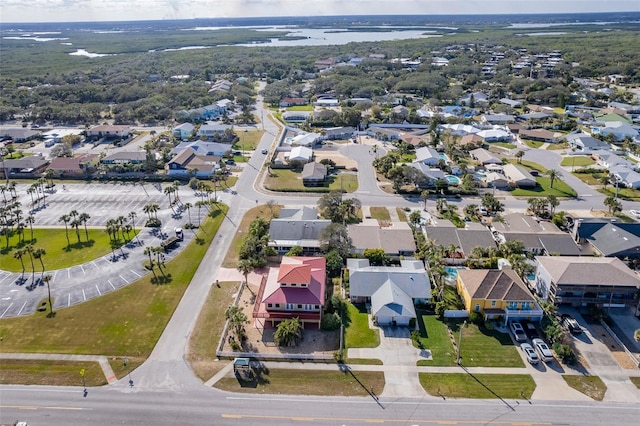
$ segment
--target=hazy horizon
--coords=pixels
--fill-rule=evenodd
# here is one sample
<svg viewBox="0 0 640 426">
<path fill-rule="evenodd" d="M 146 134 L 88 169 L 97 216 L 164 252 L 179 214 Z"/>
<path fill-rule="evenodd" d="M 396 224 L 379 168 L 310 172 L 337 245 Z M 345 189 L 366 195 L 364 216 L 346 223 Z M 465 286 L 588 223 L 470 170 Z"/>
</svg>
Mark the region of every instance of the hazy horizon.
<svg viewBox="0 0 640 426">
<path fill-rule="evenodd" d="M 195 0 L 188 2 L 177 0 L 92 0 L 32 0 L 27 4 L 22 0 L 4 0 L 0 8 L 3 24 L 18 23 L 92 22 L 223 18 L 267 18 L 285 17 L 383 15 L 494 15 L 634 12 L 640 11 L 640 1 L 634 0 L 569 0 L 561 2 L 548 0 L 529 2 L 514 0 L 434 0 L 418 2 L 414 0 L 353 0 L 346 2 L 338 0 L 308 0 L 304 2 L 297 0 Z"/>
</svg>

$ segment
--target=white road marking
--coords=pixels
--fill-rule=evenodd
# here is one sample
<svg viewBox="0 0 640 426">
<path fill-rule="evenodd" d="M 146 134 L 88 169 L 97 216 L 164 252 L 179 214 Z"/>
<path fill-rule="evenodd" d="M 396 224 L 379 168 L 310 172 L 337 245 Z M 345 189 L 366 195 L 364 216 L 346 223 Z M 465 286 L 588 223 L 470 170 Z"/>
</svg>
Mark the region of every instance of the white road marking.
<svg viewBox="0 0 640 426">
<path fill-rule="evenodd" d="M 98 287 L 97 283 L 95 286 L 97 291 L 98 291 L 99 296 L 103 295 L 102 294 Z"/>
<path fill-rule="evenodd" d="M 120 278 L 124 281 L 125 281 L 125 283 L 129 284 L 129 281 L 125 279 L 122 275 L 119 275 Z"/>
<path fill-rule="evenodd" d="M 0 318 L 4 317 L 4 316 L 8 310 L 12 307 L 13 303 L 13 301 L 5 310 L 2 314 L 1 316 L 0 314 Z"/>
<path fill-rule="evenodd" d="M 116 290 L 115 286 L 112 284 L 110 280 L 108 280 L 109 285 L 114 289 L 112 290 Z"/>
<path fill-rule="evenodd" d="M 86 273 L 82 264 L 81 263 L 80 267 L 83 273 L 83 274 L 87 274 Z"/>
<path fill-rule="evenodd" d="M 21 315 L 22 312 L 27 303 L 27 302 L 26 300 L 20 309 L 17 315 L 17 316 Z"/>
<path fill-rule="evenodd" d="M 143 275 L 138 274 L 136 271 L 132 270 L 129 270 L 138 277 L 140 277 Z"/>
<path fill-rule="evenodd" d="M 82 289 L 83 297 L 85 302 L 87 300 L 86 297 L 85 291 L 86 290 Z"/>
<path fill-rule="evenodd" d="M 70 292 L 68 295 L 68 308 L 70 305 L 70 300 L 71 302 L 70 297 Z"/>
</svg>

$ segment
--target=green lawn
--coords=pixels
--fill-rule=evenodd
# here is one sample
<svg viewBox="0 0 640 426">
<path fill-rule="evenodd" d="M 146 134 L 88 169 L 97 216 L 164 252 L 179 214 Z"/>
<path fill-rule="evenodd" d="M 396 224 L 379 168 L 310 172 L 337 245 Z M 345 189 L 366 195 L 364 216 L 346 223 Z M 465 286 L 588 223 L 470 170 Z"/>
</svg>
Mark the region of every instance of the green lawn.
<svg viewBox="0 0 640 426">
<path fill-rule="evenodd" d="M 625 188 L 619 187 L 617 191 L 619 198 L 631 200 L 636 200 L 640 199 L 640 190 L 631 188 Z M 616 190 L 615 186 L 607 186 L 607 188 L 602 188 L 598 190 L 600 192 L 608 196 L 616 196 Z"/>
<path fill-rule="evenodd" d="M 350 348 L 372 348 L 376 347 L 380 344 L 380 340 L 378 330 L 369 329 L 368 319 L 368 315 L 363 305 L 356 306 L 348 302 L 348 309 L 345 321 L 346 325 L 345 330 L 345 349 Z"/>
<path fill-rule="evenodd" d="M 255 150 L 262 137 L 264 133 L 264 130 L 251 130 L 245 131 L 241 129 L 236 129 L 236 132 L 235 132 L 239 139 L 232 147 L 235 150 L 240 150 L 244 149 L 246 151 Z"/>
<path fill-rule="evenodd" d="M 225 377 L 218 382 L 215 387 L 226 391 L 244 393 L 254 393 L 300 395 L 347 396 L 368 396 L 371 388 L 376 395 L 382 393 L 385 381 L 383 372 L 358 371 L 353 372 L 301 370 L 291 369 L 269 369 L 265 371 L 257 371 L 254 380 L 248 381 L 240 380 L 235 377 Z"/>
<path fill-rule="evenodd" d="M 570 148 L 568 144 L 569 143 L 563 142 L 561 143 L 552 143 L 548 145 L 547 150 L 559 150 L 568 149 Z"/>
<path fill-rule="evenodd" d="M 497 146 L 502 147 L 508 149 L 515 149 L 517 145 L 513 144 L 504 142 L 493 142 L 489 145 L 492 146 Z"/>
<path fill-rule="evenodd" d="M 251 222 L 255 219 L 259 217 L 269 221 L 273 218 L 278 216 L 281 206 L 276 204 L 273 208 L 273 212 L 267 205 L 261 205 L 251 209 L 245 214 L 238 227 L 235 235 L 223 261 L 222 267 L 229 268 L 235 268 L 238 266 L 239 252 L 242 245 Z"/>
<path fill-rule="evenodd" d="M 423 348 L 431 351 L 433 360 L 421 360 L 417 362 L 419 366 L 456 366 L 456 353 L 450 339 L 447 325 L 435 315 L 420 315 L 418 318 L 420 337 L 419 341 Z"/>
<path fill-rule="evenodd" d="M 466 398 L 487 399 L 502 398 L 515 399 L 530 398 L 536 386 L 532 376 L 524 374 L 513 375 L 501 374 L 478 374 L 456 373 L 419 373 L 419 379 L 422 386 L 430 395 L 454 398 Z"/>
<path fill-rule="evenodd" d="M 544 145 L 544 142 L 536 141 L 525 139 L 521 139 L 523 143 L 525 143 L 528 147 L 537 149 Z"/>
<path fill-rule="evenodd" d="M 634 385 L 640 389 L 640 377 L 630 377 L 630 379 Z"/>
<path fill-rule="evenodd" d="M 585 183 L 589 185 L 601 185 L 601 183 L 599 179 L 602 175 L 602 173 L 597 173 L 593 174 L 589 173 L 580 173 L 572 172 L 572 174 L 581 180 Z"/>
<path fill-rule="evenodd" d="M 152 350 L 188 286 L 202 258 L 225 216 L 226 206 L 220 205 L 221 210 L 214 208 L 212 216 L 203 223 L 200 242 L 194 240 L 174 259 L 168 263 L 166 268 L 171 279 L 168 284 L 153 285 L 151 274 L 123 288 L 90 301 L 68 308 L 58 310 L 54 317 L 47 317 L 46 313 L 38 313 L 25 317 L 4 319 L 0 321 L 1 352 L 20 352 L 98 354 L 110 356 L 146 357 Z"/>
<path fill-rule="evenodd" d="M 61 386 L 100 386 L 107 385 L 107 380 L 98 362 L 87 362 L 44 360 L 35 360 L 3 359 L 0 365 L 0 384 L 46 385 Z M 84 368 L 84 383 L 80 372 Z"/>
<path fill-rule="evenodd" d="M 589 166 L 595 164 L 595 160 L 590 157 L 586 156 L 571 156 L 563 158 L 560 164 L 561 166 L 574 167 L 582 167 Z"/>
<path fill-rule="evenodd" d="M 19 236 L 15 231 L 9 239 L 8 249 L 6 238 L 1 237 L 0 262 L 3 270 L 14 272 L 22 272 L 20 260 L 14 257 L 15 249 L 24 247 L 31 244 L 34 249 L 43 248 L 46 252 L 42 259 L 46 270 L 50 270 L 66 268 L 93 260 L 111 252 L 109 235 L 102 229 L 88 229 L 88 243 L 84 229 L 81 225 L 79 229 L 80 243 L 74 229 L 69 228 L 68 234 L 70 245 L 67 241 L 65 229 L 33 229 L 33 240 L 31 236 L 31 230 L 27 227 L 23 232 L 24 241 L 19 243 Z M 27 273 L 32 271 L 32 267 L 29 255 L 24 255 L 22 259 Z M 36 272 L 41 271 L 41 265 L 39 259 L 34 259 L 34 265 Z M 134 238 L 134 234 L 130 233 L 129 238 Z"/>
<path fill-rule="evenodd" d="M 313 111 L 313 106 L 312 104 L 309 104 L 305 105 L 297 105 L 286 107 L 286 110 L 289 111 Z"/>
<path fill-rule="evenodd" d="M 537 186 L 533 188 L 516 188 L 510 193 L 514 196 L 533 197 L 545 197 L 550 195 L 554 195 L 557 197 L 573 197 L 577 196 L 577 192 L 567 184 L 559 179 L 555 179 L 553 189 L 550 185 L 550 178 L 544 176 L 536 177 Z"/>
<path fill-rule="evenodd" d="M 307 187 L 303 185 L 302 178 L 302 174 L 287 169 L 272 170 L 270 175 L 265 178 L 265 188 L 273 191 L 294 192 L 326 192 L 340 190 L 342 189 L 345 192 L 353 192 L 357 190 L 358 186 L 357 175 L 349 173 L 340 173 L 328 176 L 324 186 L 316 187 Z"/>
<path fill-rule="evenodd" d="M 502 333 L 495 330 L 489 330 L 484 327 L 479 327 L 473 324 L 467 323 L 462 332 L 462 342 L 460 351 L 462 360 L 462 364 L 468 367 L 524 367 L 524 364 L 508 333 Z M 450 321 L 449 326 L 457 340 L 459 337 L 459 331 L 463 323 L 460 321 Z"/>
<path fill-rule="evenodd" d="M 407 213 L 403 208 L 397 207 L 396 206 L 396 211 L 401 222 L 407 222 L 408 220 Z"/>
<path fill-rule="evenodd" d="M 606 392 L 607 387 L 601 379 L 597 376 L 569 375 L 562 375 L 563 378 L 568 385 L 573 388 L 595 400 L 602 401 Z"/>
<path fill-rule="evenodd" d="M 390 221 L 391 219 L 390 214 L 387 208 L 385 207 L 370 207 L 371 218 L 383 221 Z"/>
</svg>

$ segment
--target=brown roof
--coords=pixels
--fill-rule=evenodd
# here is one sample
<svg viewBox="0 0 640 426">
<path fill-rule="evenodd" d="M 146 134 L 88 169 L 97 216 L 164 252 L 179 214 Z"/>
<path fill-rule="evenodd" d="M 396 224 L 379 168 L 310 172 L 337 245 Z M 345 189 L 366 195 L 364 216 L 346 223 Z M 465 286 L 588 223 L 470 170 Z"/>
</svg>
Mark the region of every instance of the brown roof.
<svg viewBox="0 0 640 426">
<path fill-rule="evenodd" d="M 522 281 L 512 269 L 506 268 L 502 270 L 470 269 L 458 271 L 458 276 L 472 298 L 477 299 L 512 301 L 534 301 L 534 299 Z"/>
</svg>

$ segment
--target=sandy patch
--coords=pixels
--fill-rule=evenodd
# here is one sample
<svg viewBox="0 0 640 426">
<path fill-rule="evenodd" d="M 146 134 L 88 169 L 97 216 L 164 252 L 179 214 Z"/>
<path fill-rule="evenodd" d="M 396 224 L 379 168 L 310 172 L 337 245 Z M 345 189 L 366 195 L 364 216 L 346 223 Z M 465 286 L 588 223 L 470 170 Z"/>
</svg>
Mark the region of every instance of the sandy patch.
<svg viewBox="0 0 640 426">
<path fill-rule="evenodd" d="M 315 162 L 319 162 L 323 159 L 330 159 L 334 161 L 337 166 L 343 166 L 349 169 L 355 167 L 357 167 L 357 163 L 353 160 L 344 156 L 337 151 L 331 151 L 315 150 L 314 154 L 316 158 Z"/>
</svg>

